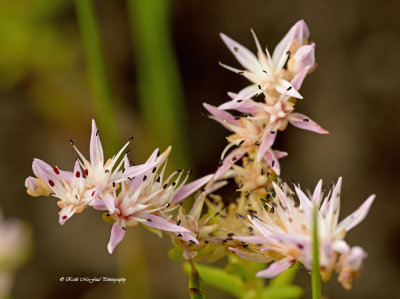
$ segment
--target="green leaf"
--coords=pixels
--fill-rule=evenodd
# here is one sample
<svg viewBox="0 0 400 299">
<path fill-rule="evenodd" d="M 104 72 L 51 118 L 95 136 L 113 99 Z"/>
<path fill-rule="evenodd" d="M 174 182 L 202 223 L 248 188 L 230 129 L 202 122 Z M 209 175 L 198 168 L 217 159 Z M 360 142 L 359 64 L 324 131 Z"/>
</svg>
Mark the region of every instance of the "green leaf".
<svg viewBox="0 0 400 299">
<path fill-rule="evenodd" d="M 281 286 L 287 286 L 291 284 L 295 278 L 296 275 L 300 266 L 299 262 L 296 262 L 292 267 L 285 271 L 281 274 L 273 279 L 271 279 L 268 285 L 268 286 L 272 286 L 276 287 Z"/>
<path fill-rule="evenodd" d="M 190 298 L 193 299 L 200 299 L 205 298 L 205 292 L 204 283 L 196 268 L 192 262 L 191 266 L 191 270 L 189 276 L 189 290 Z"/>
<path fill-rule="evenodd" d="M 258 293 L 256 298 L 259 299 L 292 299 L 299 298 L 303 293 L 303 291 L 301 287 L 293 285 L 289 285 L 291 286 L 281 286 L 267 287 L 263 289 Z"/>
<path fill-rule="evenodd" d="M 313 255 L 312 270 L 312 298 L 315 299 L 320 299 L 321 297 L 321 279 L 320 275 L 319 256 L 319 252 L 318 231 L 318 225 L 317 221 L 318 211 L 316 206 L 314 207 L 313 216 L 313 242 L 312 251 Z"/>
<path fill-rule="evenodd" d="M 263 286 L 265 281 L 264 279 L 260 279 L 255 277 L 256 273 L 265 268 L 266 268 L 266 264 L 262 263 L 257 263 L 245 260 L 232 253 L 227 254 L 228 262 L 225 268 L 226 272 L 240 277 L 245 281 L 258 281 L 260 286 Z"/>
<path fill-rule="evenodd" d="M 226 271 L 222 269 L 206 265 L 195 264 L 195 266 L 200 275 L 203 279 L 205 284 L 214 287 L 232 295 L 236 297 L 240 298 L 244 295 L 245 291 L 245 286 L 243 281 L 237 276 L 230 274 L 226 273 Z M 188 274 L 190 274 L 191 268 L 190 263 L 184 263 L 184 271 Z"/>
<path fill-rule="evenodd" d="M 116 116 L 111 91 L 108 80 L 102 50 L 100 38 L 92 0 L 75 0 L 75 6 L 85 54 L 85 60 L 88 78 L 94 107 L 95 115 L 101 125 L 103 137 L 105 141 L 102 145 L 109 150 L 114 150 L 120 144 L 116 120 Z"/>
</svg>

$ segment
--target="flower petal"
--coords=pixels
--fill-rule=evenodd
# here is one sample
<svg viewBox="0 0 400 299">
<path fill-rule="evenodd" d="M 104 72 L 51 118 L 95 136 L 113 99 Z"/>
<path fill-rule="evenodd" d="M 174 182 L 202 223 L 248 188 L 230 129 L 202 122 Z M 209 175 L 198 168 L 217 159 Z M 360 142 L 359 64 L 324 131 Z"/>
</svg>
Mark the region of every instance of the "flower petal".
<svg viewBox="0 0 400 299">
<path fill-rule="evenodd" d="M 277 92 L 278 92 L 281 94 L 300 99 L 304 99 L 303 98 L 300 94 L 288 81 L 283 79 L 279 79 L 278 83 L 274 85 Z"/>
<path fill-rule="evenodd" d="M 260 89 L 259 89 L 258 85 L 254 84 L 249 86 L 248 86 L 241 90 L 239 92 L 235 97 L 234 99 L 235 101 L 242 100 L 246 100 L 251 98 L 256 95 L 260 93 Z"/>
<path fill-rule="evenodd" d="M 264 157 L 267 162 L 271 167 L 277 175 L 280 175 L 280 165 L 278 159 L 281 158 L 285 157 L 289 154 L 288 153 L 275 150 L 268 149 L 264 156 Z"/>
<path fill-rule="evenodd" d="M 237 125 L 238 121 L 236 120 L 235 120 L 234 116 L 227 112 L 223 110 L 221 110 L 216 107 L 206 103 L 202 103 L 205 108 L 214 118 L 216 120 L 229 130 L 231 130 L 231 129 L 227 124 L 233 125 Z"/>
<path fill-rule="evenodd" d="M 112 227 L 111 234 L 109 242 L 107 246 L 107 248 L 110 254 L 112 254 L 115 248 L 122 240 L 125 234 L 125 229 L 121 228 L 119 223 L 118 221 L 114 223 Z"/>
<path fill-rule="evenodd" d="M 375 195 L 371 195 L 357 210 L 348 216 L 340 222 L 338 226 L 336 231 L 339 232 L 343 230 L 349 231 L 350 230 L 364 220 L 364 219 L 368 213 L 371 206 L 375 198 Z"/>
<path fill-rule="evenodd" d="M 95 166 L 100 164 L 102 165 L 104 161 L 104 158 L 103 151 L 97 127 L 94 119 L 92 119 L 92 128 L 90 144 L 90 159 L 91 163 L 95 168 Z"/>
<path fill-rule="evenodd" d="M 191 231 L 184 227 L 180 226 L 177 225 L 161 217 L 151 214 L 139 213 L 141 214 L 136 215 L 139 221 L 145 225 L 165 231 L 167 231 L 179 233 L 191 233 Z"/>
<path fill-rule="evenodd" d="M 297 73 L 294 77 L 290 82 L 294 89 L 295 88 L 296 90 L 300 90 L 301 87 L 305 77 L 307 74 L 310 68 L 311 67 L 307 66 L 305 67 Z"/>
<path fill-rule="evenodd" d="M 290 123 L 296 127 L 306 130 L 318 133 L 319 134 L 329 134 L 329 132 L 313 121 L 307 116 L 303 114 L 299 113 L 292 113 L 289 117 L 288 119 Z"/>
<path fill-rule="evenodd" d="M 271 147 L 275 140 L 277 133 L 278 132 L 271 133 L 270 129 L 267 126 L 261 139 L 261 143 L 259 148 L 257 152 L 257 161 L 261 161 L 268 149 Z"/>
<path fill-rule="evenodd" d="M 101 197 L 102 201 L 103 201 L 106 208 L 111 214 L 114 213 L 115 209 L 115 198 L 109 193 L 107 193 Z"/>
<path fill-rule="evenodd" d="M 220 33 L 220 36 L 223 41 L 241 65 L 245 68 L 251 71 L 255 71 L 259 70 L 259 62 L 256 56 L 249 50 L 223 33 Z"/>
<path fill-rule="evenodd" d="M 289 268 L 294 262 L 294 260 L 289 258 L 286 258 L 279 261 L 272 263 L 267 269 L 257 272 L 256 277 L 269 278 L 267 279 L 272 278 L 276 276 Z"/>
<path fill-rule="evenodd" d="M 215 180 L 219 178 L 227 172 L 235 162 L 240 160 L 244 155 L 246 151 L 241 148 L 235 148 L 237 149 L 232 150 L 225 158 L 222 163 L 222 164 L 217 170 L 214 177 Z"/>
<path fill-rule="evenodd" d="M 315 45 L 314 43 L 310 45 L 304 45 L 298 48 L 298 49 L 293 57 L 294 61 L 294 62 L 290 70 L 295 73 L 297 73 L 306 67 L 312 68 L 314 66 L 315 62 Z"/>
<path fill-rule="evenodd" d="M 215 174 L 210 174 L 206 176 L 205 176 L 190 183 L 184 186 L 177 191 L 173 198 L 172 203 L 176 203 L 184 199 L 191 194 L 196 191 L 211 180 L 214 175 Z"/>
</svg>

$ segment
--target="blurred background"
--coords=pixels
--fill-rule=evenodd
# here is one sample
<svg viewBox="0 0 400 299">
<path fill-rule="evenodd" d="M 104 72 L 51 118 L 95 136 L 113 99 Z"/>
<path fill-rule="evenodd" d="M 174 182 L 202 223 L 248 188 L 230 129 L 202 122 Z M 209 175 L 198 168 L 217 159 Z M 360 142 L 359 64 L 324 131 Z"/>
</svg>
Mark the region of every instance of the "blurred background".
<svg viewBox="0 0 400 299">
<path fill-rule="evenodd" d="M 400 223 L 399 210 L 400 154 L 400 99 L 397 91 L 400 85 L 400 1 L 265 1 L 217 0 L 211 1 L 177 0 L 75 1 L 57 0 L 0 0 L 0 163 L 1 189 L 0 205 L 6 218 L 19 218 L 31 226 L 34 243 L 30 259 L 17 271 L 11 296 L 15 298 L 187 298 L 187 277 L 183 274 L 181 263 L 169 260 L 166 252 L 171 246 L 168 238 L 161 239 L 141 228 L 131 228 L 112 256 L 106 250 L 111 226 L 101 220 L 100 213 L 88 209 L 81 215 L 75 215 L 64 227 L 58 224 L 58 209 L 55 198 L 29 198 L 24 187 L 24 179 L 32 174 L 31 163 L 35 156 L 62 168 L 71 168 L 76 155 L 67 140 L 72 138 L 84 154 L 88 154 L 91 118 L 96 117 L 107 157 L 131 136 L 135 136 L 131 157 L 137 163 L 142 163 L 154 148 L 172 144 L 171 168 L 191 167 L 197 177 L 215 171 L 228 131 L 205 116 L 202 101 L 217 105 L 228 100 L 226 91 L 237 91 L 248 84 L 244 79 L 219 67 L 218 60 L 233 66 L 239 66 L 217 35 L 222 31 L 251 49 L 256 50 L 249 29 L 254 28 L 262 44 L 272 49 L 297 20 L 304 18 L 311 31 L 311 40 L 316 43 L 317 70 L 306 79 L 301 91 L 304 98 L 297 105 L 298 109 L 330 131 L 330 135 L 322 136 L 291 127 L 278 136 L 276 148 L 288 152 L 289 156 L 281 161 L 283 176 L 293 178 L 311 190 L 321 177 L 328 183 L 343 175 L 342 217 L 353 211 L 372 193 L 378 194 L 372 210 L 364 222 L 347 235 L 348 244 L 361 246 L 369 253 L 361 278 L 356 280 L 352 292 L 344 291 L 334 276 L 322 289 L 328 298 L 400 298 Z M 58 282 L 61 276 L 97 277 L 102 276 L 127 278 L 126 284 Z M 296 280 L 306 290 L 305 298 L 310 297 L 310 275 L 302 268 Z M 211 288 L 206 288 L 208 298 L 231 298 Z M 225 196 L 234 198 L 234 193 L 225 191 Z"/>
</svg>

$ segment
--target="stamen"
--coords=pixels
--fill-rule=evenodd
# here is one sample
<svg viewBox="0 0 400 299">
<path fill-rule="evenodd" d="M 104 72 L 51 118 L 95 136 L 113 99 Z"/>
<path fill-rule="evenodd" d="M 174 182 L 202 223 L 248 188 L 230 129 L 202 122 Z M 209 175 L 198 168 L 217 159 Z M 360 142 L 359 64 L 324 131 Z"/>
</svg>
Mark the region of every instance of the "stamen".
<svg viewBox="0 0 400 299">
<path fill-rule="evenodd" d="M 78 170 L 75 174 L 75 175 L 78 179 L 80 176 L 80 172 Z"/>
<path fill-rule="evenodd" d="M 55 184 L 54 183 L 52 180 L 50 180 L 48 181 L 51 187 L 54 187 Z"/>
</svg>

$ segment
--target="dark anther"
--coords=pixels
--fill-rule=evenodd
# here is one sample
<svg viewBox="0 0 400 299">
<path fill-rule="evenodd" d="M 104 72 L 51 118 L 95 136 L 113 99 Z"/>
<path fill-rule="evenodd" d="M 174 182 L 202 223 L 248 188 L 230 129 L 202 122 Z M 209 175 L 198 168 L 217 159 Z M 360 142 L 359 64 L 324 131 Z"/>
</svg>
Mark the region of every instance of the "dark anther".
<svg viewBox="0 0 400 299">
<path fill-rule="evenodd" d="M 116 183 L 114 182 L 113 181 L 112 185 L 115 189 L 116 186 Z"/>
<path fill-rule="evenodd" d="M 143 180 L 144 181 L 146 181 L 147 177 L 148 176 L 144 175 Z"/>
<path fill-rule="evenodd" d="M 176 182 L 173 182 L 172 185 L 173 188 L 176 184 Z"/>
<path fill-rule="evenodd" d="M 309 119 L 303 119 L 303 122 L 309 122 Z"/>
<path fill-rule="evenodd" d="M 287 89 L 287 91 L 290 91 L 292 88 L 292 86 L 289 86 Z"/>
<path fill-rule="evenodd" d="M 98 136 L 100 131 L 98 130 L 97 129 L 96 136 Z"/>
<path fill-rule="evenodd" d="M 152 170 L 152 174 L 153 172 L 154 174 L 157 169 L 157 167 L 154 167 Z"/>
<path fill-rule="evenodd" d="M 158 178 L 156 180 L 157 183 L 160 183 L 160 176 L 158 176 Z"/>
<path fill-rule="evenodd" d="M 178 234 L 177 237 L 180 238 L 182 237 L 182 234 Z"/>
<path fill-rule="evenodd" d="M 132 136 L 127 140 L 130 142 L 135 138 Z"/>
<path fill-rule="evenodd" d="M 74 145 L 74 141 L 71 139 L 70 138 L 69 143 L 72 145 Z"/>
<path fill-rule="evenodd" d="M 168 202 L 166 205 L 167 208 L 171 206 L 170 202 L 169 204 Z"/>
<path fill-rule="evenodd" d="M 271 164 L 272 167 L 274 167 L 275 161 L 273 160 Z"/>
<path fill-rule="evenodd" d="M 234 51 L 238 52 L 239 48 L 238 50 L 238 47 L 234 47 Z"/>
<path fill-rule="evenodd" d="M 108 217 L 111 215 L 108 213 L 105 215 Z"/>
<path fill-rule="evenodd" d="M 60 173 L 57 167 L 55 166 L 54 165 L 53 170 L 57 175 Z"/>
<path fill-rule="evenodd" d="M 178 169 L 177 171 L 178 173 L 182 172 L 182 169 Z"/>
<path fill-rule="evenodd" d="M 126 231 L 126 227 L 122 227 L 122 229 Z"/>
<path fill-rule="evenodd" d="M 152 219 L 147 219 L 148 222 L 152 222 Z"/>
<path fill-rule="evenodd" d="M 178 220 L 177 225 L 179 226 L 181 224 L 181 220 Z"/>
<path fill-rule="evenodd" d="M 166 183 L 163 187 L 165 190 L 167 188 L 168 184 Z"/>
<path fill-rule="evenodd" d="M 260 84 L 259 86 L 258 84 L 258 88 L 261 89 L 262 89 Z"/>
<path fill-rule="evenodd" d="M 194 244 L 196 243 L 192 240 L 190 240 L 188 241 L 192 244 Z"/>
<path fill-rule="evenodd" d="M 275 131 L 272 131 L 269 133 L 274 134 L 275 134 Z"/>
</svg>

